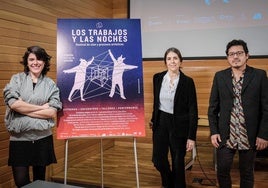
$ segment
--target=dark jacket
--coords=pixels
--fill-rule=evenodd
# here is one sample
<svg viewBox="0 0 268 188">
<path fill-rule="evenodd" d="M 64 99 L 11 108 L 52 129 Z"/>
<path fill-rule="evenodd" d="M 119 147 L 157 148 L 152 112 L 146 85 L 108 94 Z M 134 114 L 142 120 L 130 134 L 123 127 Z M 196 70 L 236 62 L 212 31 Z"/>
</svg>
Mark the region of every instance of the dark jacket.
<svg viewBox="0 0 268 188">
<path fill-rule="evenodd" d="M 248 136 L 249 142 L 252 148 L 255 148 L 256 137 L 259 137 L 268 140 L 268 84 L 266 72 L 263 70 L 247 66 L 245 71 L 241 94 L 242 102 L 242 106 L 244 111 L 246 127 Z M 220 134 L 222 142 L 221 144 L 224 145 L 229 137 L 230 131 L 230 117 L 231 111 L 233 104 L 233 97 L 232 74 L 231 67 L 227 69 L 223 70 L 216 73 L 214 79 L 212 87 L 211 92 L 208 111 L 208 116 L 211 135 Z"/>
<path fill-rule="evenodd" d="M 180 70 L 180 77 L 178 85 L 176 91 L 174 101 L 174 132 L 176 136 L 186 138 L 193 140 L 196 140 L 196 136 L 198 116 L 197 102 L 195 85 L 193 79 L 187 76 L 182 72 Z M 167 71 L 155 74 L 153 78 L 153 91 L 154 99 L 152 116 L 153 130 L 158 126 L 159 104 L 159 96 L 162 82 L 163 78 Z"/>
</svg>

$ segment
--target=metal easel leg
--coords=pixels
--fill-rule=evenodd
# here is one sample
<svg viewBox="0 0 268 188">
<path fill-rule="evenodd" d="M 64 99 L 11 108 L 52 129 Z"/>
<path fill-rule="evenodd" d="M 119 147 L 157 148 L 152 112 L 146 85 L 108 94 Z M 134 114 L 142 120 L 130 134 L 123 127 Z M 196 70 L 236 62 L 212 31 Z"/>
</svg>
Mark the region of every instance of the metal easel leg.
<svg viewBox="0 0 268 188">
<path fill-rule="evenodd" d="M 138 166 L 137 153 L 136 144 L 136 140 L 135 136 L 133 141 L 134 147 L 134 152 L 135 162 L 136 176 L 136 180 L 137 188 L 139 188 L 139 177 Z"/>
</svg>

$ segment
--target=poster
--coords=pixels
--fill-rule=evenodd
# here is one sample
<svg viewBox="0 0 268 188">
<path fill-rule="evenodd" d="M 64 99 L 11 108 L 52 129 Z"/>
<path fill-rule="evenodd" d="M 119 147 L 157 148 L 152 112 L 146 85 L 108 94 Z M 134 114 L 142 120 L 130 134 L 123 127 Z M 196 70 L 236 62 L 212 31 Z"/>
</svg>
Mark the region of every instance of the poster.
<svg viewBox="0 0 268 188">
<path fill-rule="evenodd" d="M 58 116 L 57 139 L 64 139 L 86 137 L 124 137 L 126 136 L 139 137 L 145 136 L 144 104 L 141 35 L 140 19 L 58 19 L 57 27 L 57 84 L 60 90 L 61 99 L 63 104 L 63 109 Z"/>
</svg>

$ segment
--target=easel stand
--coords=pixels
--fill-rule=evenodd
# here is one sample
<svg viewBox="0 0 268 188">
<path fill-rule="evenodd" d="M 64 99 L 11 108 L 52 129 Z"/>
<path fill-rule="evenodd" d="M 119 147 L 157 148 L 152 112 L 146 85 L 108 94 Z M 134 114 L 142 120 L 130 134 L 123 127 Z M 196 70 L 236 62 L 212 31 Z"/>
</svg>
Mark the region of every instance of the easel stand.
<svg viewBox="0 0 268 188">
<path fill-rule="evenodd" d="M 133 143 L 134 155 L 135 163 L 136 179 L 137 188 L 139 188 L 139 176 L 138 167 L 137 152 L 136 143 L 136 139 L 137 138 L 133 137 Z M 103 159 L 103 139 L 101 136 L 100 142 L 100 146 L 101 162 L 101 187 L 104 188 L 104 176 Z M 65 159 L 64 176 L 64 184 L 67 184 L 67 171 L 68 153 L 68 139 L 66 139 L 65 142 Z"/>
</svg>

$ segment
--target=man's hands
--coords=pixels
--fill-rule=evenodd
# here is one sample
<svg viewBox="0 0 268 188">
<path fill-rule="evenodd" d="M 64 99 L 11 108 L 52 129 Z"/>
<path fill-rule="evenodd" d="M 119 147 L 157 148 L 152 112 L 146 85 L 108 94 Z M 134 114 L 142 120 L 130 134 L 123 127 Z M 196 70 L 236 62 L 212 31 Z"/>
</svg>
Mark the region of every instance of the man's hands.
<svg viewBox="0 0 268 188">
<path fill-rule="evenodd" d="M 266 148 L 267 148 L 268 144 L 268 141 L 258 137 L 256 139 L 256 150 L 262 150 Z"/>
<path fill-rule="evenodd" d="M 268 140 L 267 140 L 257 137 L 256 140 L 256 150 L 262 150 L 268 147 Z M 220 135 L 219 134 L 215 134 L 211 136 L 211 141 L 212 145 L 216 148 L 218 148 L 221 141 Z"/>
</svg>

